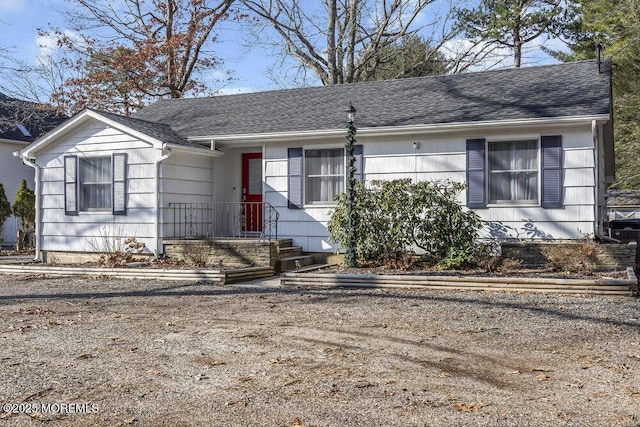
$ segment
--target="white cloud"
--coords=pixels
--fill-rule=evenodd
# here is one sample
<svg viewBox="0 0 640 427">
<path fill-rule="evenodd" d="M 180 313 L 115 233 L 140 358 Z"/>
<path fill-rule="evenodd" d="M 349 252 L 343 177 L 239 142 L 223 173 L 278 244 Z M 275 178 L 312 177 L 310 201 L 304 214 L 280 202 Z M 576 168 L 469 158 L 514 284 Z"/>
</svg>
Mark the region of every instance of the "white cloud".
<svg viewBox="0 0 640 427">
<path fill-rule="evenodd" d="M 458 39 L 445 42 L 441 50 L 448 58 L 453 59 L 458 58 L 464 54 L 467 60 L 462 62 L 475 61 L 475 63 L 466 70 L 470 71 L 480 71 L 498 68 L 513 67 L 514 61 L 513 49 L 505 47 L 489 46 L 485 44 L 476 44 L 472 41 L 468 39 Z M 557 39 L 549 39 L 541 37 L 525 45 L 524 44 L 522 52 L 521 63 L 523 67 L 556 63 L 558 61 L 547 54 L 542 50 L 542 46 L 552 50 L 567 50 L 566 44 Z"/>
<path fill-rule="evenodd" d="M 217 96 L 222 95 L 230 95 L 246 93 L 251 93 L 256 92 L 256 89 L 252 87 L 231 87 L 227 88 L 222 88 L 216 91 L 215 95 Z"/>
<path fill-rule="evenodd" d="M 511 49 L 500 47 L 491 47 L 483 43 L 477 44 L 468 39 L 457 39 L 447 41 L 443 44 L 441 51 L 447 58 L 455 60 L 462 57 L 461 67 L 470 62 L 474 63 L 465 70 L 472 71 L 481 71 L 496 68 L 504 67 L 513 65 L 512 54 Z"/>
<path fill-rule="evenodd" d="M 36 62 L 39 64 L 44 64 L 49 62 L 56 56 L 56 52 L 60 50 L 60 46 L 58 44 L 58 36 L 51 34 L 43 34 L 36 37 L 36 41 L 38 48 L 36 55 Z M 83 42 L 82 38 L 76 33 L 70 30 L 64 30 L 64 35 L 75 42 L 79 43 Z"/>
</svg>

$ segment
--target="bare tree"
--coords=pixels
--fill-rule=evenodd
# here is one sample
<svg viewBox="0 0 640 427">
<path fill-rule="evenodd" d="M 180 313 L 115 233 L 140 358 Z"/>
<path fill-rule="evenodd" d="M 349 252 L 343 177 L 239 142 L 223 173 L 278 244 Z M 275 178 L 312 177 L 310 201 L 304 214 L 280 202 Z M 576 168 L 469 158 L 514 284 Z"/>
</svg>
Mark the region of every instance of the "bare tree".
<svg viewBox="0 0 640 427">
<path fill-rule="evenodd" d="M 57 42 L 67 52 L 66 63 L 77 74 L 67 81 L 54 97 L 71 112 L 87 106 L 128 113 L 154 98 L 165 97 L 179 98 L 188 92 L 197 92 L 208 88 L 200 73 L 220 66 L 222 61 L 213 54 L 212 46 L 215 41 L 214 27 L 229 17 L 233 0 L 103 0 L 98 2 L 93 0 L 75 0 L 78 6 L 68 14 L 68 30 L 50 29 L 42 32 L 55 38 Z M 118 103 L 109 103 L 110 96 L 104 96 L 105 89 L 118 95 Z M 133 94 L 130 98 L 127 91 Z"/>
<path fill-rule="evenodd" d="M 281 65 L 285 65 L 289 57 L 294 58 L 301 73 L 312 71 L 324 85 L 329 85 L 361 81 L 374 74 L 379 66 L 387 62 L 383 54 L 392 46 L 400 44 L 407 36 L 421 34 L 430 48 L 419 61 L 432 60 L 442 48 L 454 39 L 457 34 L 452 29 L 450 12 L 454 9 L 453 4 L 441 15 L 435 10 L 429 15 L 427 10 L 436 0 L 381 0 L 310 0 L 303 3 L 299 0 L 243 0 L 243 4 L 254 14 L 258 25 L 253 26 L 256 42 L 275 49 L 281 56 Z M 468 49 L 463 52 L 455 52 L 456 58 L 451 58 L 454 71 L 461 71 L 468 66 L 464 58 L 470 58 Z M 274 31 L 276 37 L 268 38 L 269 28 Z"/>
</svg>

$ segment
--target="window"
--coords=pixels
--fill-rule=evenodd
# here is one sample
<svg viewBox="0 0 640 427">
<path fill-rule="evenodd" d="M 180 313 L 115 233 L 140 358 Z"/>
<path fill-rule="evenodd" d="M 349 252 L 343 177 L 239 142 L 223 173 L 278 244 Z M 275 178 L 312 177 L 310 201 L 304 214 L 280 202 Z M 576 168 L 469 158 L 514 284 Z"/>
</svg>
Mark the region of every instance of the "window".
<svg viewBox="0 0 640 427">
<path fill-rule="evenodd" d="M 323 149 L 305 150 L 305 204 L 321 204 L 334 202 L 334 197 L 343 192 L 344 192 L 345 178 L 345 160 L 344 149 Z"/>
<path fill-rule="evenodd" d="M 110 211 L 115 215 L 126 215 L 127 195 L 127 153 L 115 153 L 108 157 L 88 157 L 80 158 L 74 155 L 64 156 L 64 181 L 65 215 L 77 215 L 83 211 Z"/>
<path fill-rule="evenodd" d="M 538 199 L 538 140 L 525 140 L 524 141 L 494 142 L 488 142 L 488 179 L 489 203 L 517 202 L 532 203 L 537 203 Z"/>
<path fill-rule="evenodd" d="M 561 135 L 544 135 L 537 139 L 524 139 L 508 141 L 487 141 L 483 138 L 471 139 L 466 140 L 466 159 L 467 207 L 474 209 L 486 208 L 489 203 L 516 203 L 534 205 L 538 204 L 545 209 L 563 208 L 563 152 Z"/>
<path fill-rule="evenodd" d="M 80 177 L 79 181 L 80 197 L 80 211 L 91 211 L 110 210 L 112 197 L 111 192 L 112 177 L 111 164 L 111 158 L 106 157 L 102 158 L 83 158 L 79 159 L 79 167 Z"/>
</svg>

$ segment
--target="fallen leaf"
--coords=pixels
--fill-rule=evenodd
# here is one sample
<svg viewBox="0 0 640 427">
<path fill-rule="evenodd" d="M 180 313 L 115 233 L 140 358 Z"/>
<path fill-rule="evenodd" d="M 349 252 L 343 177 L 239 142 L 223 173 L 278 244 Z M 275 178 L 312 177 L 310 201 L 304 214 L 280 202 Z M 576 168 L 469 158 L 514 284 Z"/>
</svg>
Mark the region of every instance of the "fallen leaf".
<svg viewBox="0 0 640 427">
<path fill-rule="evenodd" d="M 480 410 L 484 405 L 481 403 L 470 403 L 466 404 L 457 402 L 451 405 L 453 409 L 455 409 L 462 412 L 469 413 L 471 412 Z"/>
<path fill-rule="evenodd" d="M 95 356 L 95 355 L 88 353 L 84 353 L 77 357 L 77 359 L 87 359 L 94 358 Z"/>
</svg>

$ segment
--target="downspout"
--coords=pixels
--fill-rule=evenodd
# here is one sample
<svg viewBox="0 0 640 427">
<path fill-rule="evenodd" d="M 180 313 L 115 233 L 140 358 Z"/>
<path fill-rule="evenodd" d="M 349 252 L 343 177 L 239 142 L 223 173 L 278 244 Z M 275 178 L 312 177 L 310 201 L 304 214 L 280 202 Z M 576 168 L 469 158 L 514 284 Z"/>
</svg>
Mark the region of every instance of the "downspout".
<svg viewBox="0 0 640 427">
<path fill-rule="evenodd" d="M 162 198 L 160 190 L 160 172 L 161 162 L 169 158 L 172 154 L 172 150 L 169 148 L 167 153 L 161 156 L 155 160 L 155 169 L 156 173 L 155 182 L 156 204 L 155 208 L 156 210 L 155 221 L 155 240 L 154 257 L 157 259 L 159 255 L 159 244 L 161 232 L 160 228 L 161 226 L 161 216 Z"/>
<path fill-rule="evenodd" d="M 600 189 L 600 161 L 599 150 L 601 145 L 600 142 L 600 133 L 598 129 L 598 125 L 596 120 L 592 120 L 592 133 L 594 148 L 594 165 L 595 169 L 594 172 L 594 217 L 595 221 L 594 228 L 594 237 L 604 242 L 620 242 L 618 240 L 602 234 L 600 227 L 599 193 Z"/>
<path fill-rule="evenodd" d="M 34 168 L 35 172 L 35 185 L 34 192 L 36 197 L 35 198 L 35 250 L 34 261 L 40 261 L 41 243 L 41 206 L 40 199 L 41 201 L 40 188 L 40 177 L 41 169 L 35 162 L 34 158 L 32 162 L 28 159 L 23 158 L 22 160 L 24 165 Z"/>
</svg>

